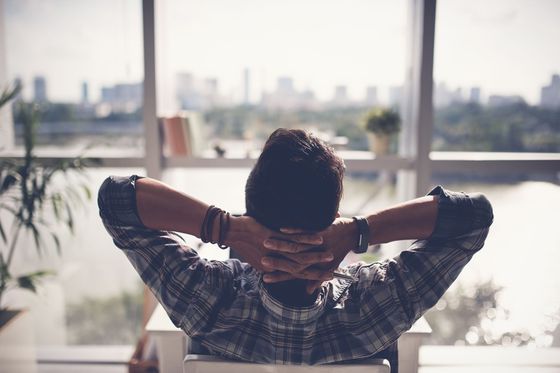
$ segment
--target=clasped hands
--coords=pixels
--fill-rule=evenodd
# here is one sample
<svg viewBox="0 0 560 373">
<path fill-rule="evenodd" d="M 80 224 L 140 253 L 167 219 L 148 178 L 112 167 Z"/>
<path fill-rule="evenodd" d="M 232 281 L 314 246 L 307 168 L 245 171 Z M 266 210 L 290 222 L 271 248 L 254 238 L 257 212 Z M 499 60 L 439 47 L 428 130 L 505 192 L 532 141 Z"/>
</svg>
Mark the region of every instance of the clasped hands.
<svg viewBox="0 0 560 373">
<path fill-rule="evenodd" d="M 227 240 L 230 247 L 234 248 L 245 261 L 264 274 L 263 278 L 265 282 L 271 283 L 295 279 L 303 279 L 308 280 L 307 291 L 311 293 L 324 282 L 333 278 L 333 272 L 339 265 L 351 248 L 355 245 L 353 231 L 357 229 L 354 225 L 352 219 L 342 218 L 337 218 L 331 225 L 321 232 L 306 232 L 298 229 L 284 228 L 277 232 L 271 230 L 258 223 L 255 219 L 247 216 L 233 218 Z"/>
</svg>

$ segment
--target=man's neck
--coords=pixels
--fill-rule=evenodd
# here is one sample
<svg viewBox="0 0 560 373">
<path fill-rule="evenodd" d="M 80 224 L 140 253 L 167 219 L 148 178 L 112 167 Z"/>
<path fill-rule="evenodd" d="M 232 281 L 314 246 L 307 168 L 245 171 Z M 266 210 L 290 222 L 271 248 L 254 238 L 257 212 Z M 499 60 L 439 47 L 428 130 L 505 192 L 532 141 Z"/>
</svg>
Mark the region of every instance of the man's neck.
<svg viewBox="0 0 560 373">
<path fill-rule="evenodd" d="M 316 291 L 312 294 L 307 294 L 306 288 L 307 280 L 290 280 L 277 283 L 265 284 L 265 286 L 271 296 L 287 306 L 296 307 L 306 307 L 314 304 L 317 298 L 318 291 Z"/>
</svg>

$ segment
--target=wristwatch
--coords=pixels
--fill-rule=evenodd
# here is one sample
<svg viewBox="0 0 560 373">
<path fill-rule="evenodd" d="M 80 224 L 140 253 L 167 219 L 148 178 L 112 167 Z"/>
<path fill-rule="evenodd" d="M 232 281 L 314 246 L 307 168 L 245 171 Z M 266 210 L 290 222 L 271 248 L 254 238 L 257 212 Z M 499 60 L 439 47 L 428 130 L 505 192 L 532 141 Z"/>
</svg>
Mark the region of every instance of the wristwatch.
<svg viewBox="0 0 560 373">
<path fill-rule="evenodd" d="M 359 254 L 364 253 L 367 251 L 369 244 L 369 235 L 370 231 L 369 229 L 369 225 L 366 218 L 359 216 L 354 216 L 352 219 L 357 222 L 359 235 L 358 243 L 357 247 L 352 249 L 353 252 Z"/>
</svg>

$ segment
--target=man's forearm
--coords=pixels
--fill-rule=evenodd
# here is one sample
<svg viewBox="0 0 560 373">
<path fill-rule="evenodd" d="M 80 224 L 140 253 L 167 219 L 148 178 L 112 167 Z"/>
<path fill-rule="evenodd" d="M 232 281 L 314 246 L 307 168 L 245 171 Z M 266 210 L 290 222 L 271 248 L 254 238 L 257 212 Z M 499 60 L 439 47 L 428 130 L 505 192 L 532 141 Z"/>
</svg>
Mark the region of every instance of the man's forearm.
<svg viewBox="0 0 560 373">
<path fill-rule="evenodd" d="M 438 201 L 436 196 L 425 196 L 392 207 L 373 214 L 367 217 L 370 229 L 370 244 L 375 244 L 408 239 L 424 239 L 430 236 L 434 230 L 437 218 L 438 210 Z"/>
<path fill-rule="evenodd" d="M 437 186 L 427 196 L 412 200 L 372 215 L 367 218 L 370 226 L 370 243 L 381 243 L 406 239 L 447 238 L 457 237 L 475 230 L 488 227 L 492 224 L 493 218 L 492 206 L 486 197 L 479 193 L 471 193 L 457 192 L 446 190 L 442 186 Z"/>
<path fill-rule="evenodd" d="M 205 203 L 187 195 L 159 181 L 148 178 L 136 179 L 136 202 L 138 215 L 142 223 L 147 227 L 153 229 L 183 232 L 200 238 L 201 227 L 209 206 Z M 287 251 L 291 253 L 302 251 L 307 248 L 321 243 L 320 236 L 311 234 L 303 234 L 286 236 L 272 231 L 261 225 L 249 216 L 232 217 L 223 243 L 233 247 L 242 258 L 257 269 L 263 270 L 261 260 L 265 251 L 264 242 L 273 235 L 288 240 L 290 246 Z M 311 253 L 293 254 L 292 259 L 302 264 L 304 268 L 318 262 L 326 262 L 327 253 L 321 252 L 319 253 Z M 217 239 L 221 228 L 218 217 L 216 217 L 211 238 Z M 270 270 L 278 270 L 273 265 Z"/>
<path fill-rule="evenodd" d="M 138 214 L 143 224 L 147 227 L 153 229 L 175 231 L 189 234 L 200 238 L 201 227 L 209 205 L 199 200 L 177 190 L 157 180 L 148 178 L 143 178 L 136 181 L 136 199 Z M 247 226 L 242 222 L 243 218 L 239 218 L 231 217 L 231 224 L 229 228 L 226 243 L 227 244 L 241 240 L 248 234 L 254 234 L 254 232 L 247 232 Z M 215 223 L 212 229 L 212 236 L 215 240 L 219 236 L 220 225 Z"/>
<path fill-rule="evenodd" d="M 200 228 L 206 212 L 208 208 L 207 204 L 178 191 L 159 181 L 148 178 L 143 178 L 136 181 L 136 199 L 138 214 L 143 224 L 147 227 L 153 229 L 176 231 L 185 233 L 196 236 L 200 236 Z"/>
</svg>

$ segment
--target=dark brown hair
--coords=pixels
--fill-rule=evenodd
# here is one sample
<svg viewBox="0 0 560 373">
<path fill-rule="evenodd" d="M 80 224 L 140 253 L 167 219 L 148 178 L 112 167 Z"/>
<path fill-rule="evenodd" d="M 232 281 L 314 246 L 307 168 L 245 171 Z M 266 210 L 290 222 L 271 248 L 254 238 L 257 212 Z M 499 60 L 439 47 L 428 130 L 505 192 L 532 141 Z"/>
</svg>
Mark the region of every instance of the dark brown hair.
<svg viewBox="0 0 560 373">
<path fill-rule="evenodd" d="M 247 215 L 254 217 L 262 224 L 274 230 L 284 227 L 299 228 L 314 231 L 319 231 L 329 226 L 336 217 L 343 188 L 344 163 L 327 144 L 307 131 L 295 129 L 290 130 L 281 128 L 273 132 L 268 139 L 258 160 L 247 180 L 245 192 Z"/>
<path fill-rule="evenodd" d="M 312 231 L 319 231 L 328 227 L 336 218 L 343 189 L 344 163 L 327 144 L 307 131 L 295 129 L 290 130 L 281 128 L 273 132 L 268 139 L 258 160 L 247 180 L 245 192 L 247 214 L 272 230 L 278 230 L 283 227 L 297 228 Z M 297 306 L 308 305 L 314 301 L 314 297 L 307 294 L 305 288 L 307 280 L 292 280 L 266 285 L 273 296 L 285 304 Z"/>
</svg>

